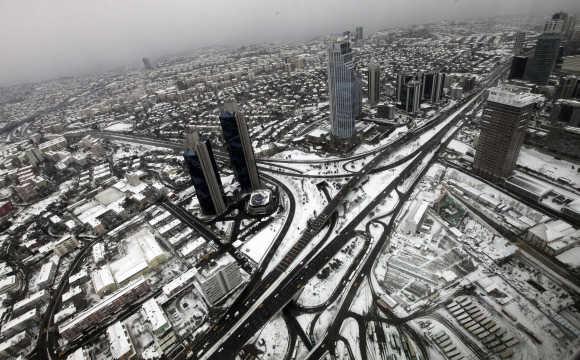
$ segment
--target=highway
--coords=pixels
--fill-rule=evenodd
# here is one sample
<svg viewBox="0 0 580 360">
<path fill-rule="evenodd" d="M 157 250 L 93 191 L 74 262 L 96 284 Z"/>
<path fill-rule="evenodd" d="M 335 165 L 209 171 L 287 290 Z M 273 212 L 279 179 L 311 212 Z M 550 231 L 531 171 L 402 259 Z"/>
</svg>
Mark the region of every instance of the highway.
<svg viewBox="0 0 580 360">
<path fill-rule="evenodd" d="M 202 359 L 216 359 L 234 357 L 239 348 L 246 342 L 251 334 L 246 329 L 250 328 L 255 329 L 259 328 L 288 303 L 301 289 L 308 280 L 317 274 L 354 234 L 354 230 L 368 214 L 408 176 L 412 174 L 416 166 L 423 160 L 420 155 L 401 172 L 396 180 L 387 185 L 385 189 L 362 211 L 333 239 L 315 255 L 297 264 L 292 264 L 302 249 L 322 228 L 326 223 L 330 214 L 334 213 L 343 202 L 354 187 L 391 152 L 383 151 L 368 163 L 359 173 L 355 174 L 318 216 L 309 222 L 309 227 L 302 235 L 297 243 L 299 249 L 293 248 L 288 252 L 289 261 L 282 261 L 273 272 L 279 273 L 277 281 L 273 282 L 268 291 L 255 300 L 251 306 L 231 330 L 225 331 L 222 326 L 216 331 L 208 334 L 213 341 L 204 343 L 196 353 Z M 460 115 L 465 110 L 481 96 L 481 92 L 470 98 L 462 108 L 453 114 L 456 121 L 452 121 L 440 130 L 438 135 L 431 138 L 422 148 L 423 155 L 427 155 L 437 146 L 441 145 L 441 138 L 454 126 Z M 289 268 L 288 263 L 294 265 Z M 243 309 L 239 309 L 239 315 Z M 309 255 L 315 253 L 311 251 Z"/>
</svg>

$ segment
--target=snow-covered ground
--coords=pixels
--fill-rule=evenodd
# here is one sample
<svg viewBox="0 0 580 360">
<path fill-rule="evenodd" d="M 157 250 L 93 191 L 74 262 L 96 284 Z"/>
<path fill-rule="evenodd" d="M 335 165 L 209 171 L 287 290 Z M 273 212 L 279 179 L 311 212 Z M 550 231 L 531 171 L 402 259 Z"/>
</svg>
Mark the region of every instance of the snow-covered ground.
<svg viewBox="0 0 580 360">
<path fill-rule="evenodd" d="M 288 348 L 289 342 L 289 333 L 285 322 L 280 314 L 279 314 L 267 323 L 253 338 L 249 343 L 253 343 L 259 351 L 261 351 L 260 359 L 267 359 L 274 360 L 283 359 Z"/>
<path fill-rule="evenodd" d="M 132 125 L 131 123 L 123 122 L 117 122 L 105 128 L 104 130 L 108 131 L 123 132 L 127 131 L 131 131 L 133 126 Z"/>
<path fill-rule="evenodd" d="M 360 353 L 359 346 L 360 337 L 359 334 L 359 328 L 358 324 L 355 319 L 351 318 L 347 318 L 342 324 L 340 331 L 340 335 L 341 335 L 347 340 L 349 344 L 355 360 L 362 360 L 362 354 Z"/>
<path fill-rule="evenodd" d="M 275 219 L 267 226 L 244 243 L 239 249 L 255 262 L 259 264 L 264 260 L 263 258 L 274 241 L 278 236 L 285 222 L 287 221 L 289 205 L 289 198 L 284 194 L 281 199 L 284 205 L 285 210 L 283 214 L 277 214 Z"/>
<path fill-rule="evenodd" d="M 266 274 L 271 271 L 287 253 L 297 241 L 306 228 L 308 219 L 313 218 L 316 214 L 320 214 L 322 210 L 327 203 L 323 193 L 316 187 L 314 182 L 307 179 L 289 179 L 279 175 L 278 180 L 283 182 L 290 190 L 294 196 L 296 205 L 295 214 L 287 233 L 271 260 L 269 265 L 264 273 Z M 310 242 L 309 246 L 313 246 L 325 235 L 323 231 Z"/>
<path fill-rule="evenodd" d="M 355 237 L 344 245 L 342 248 L 333 258 L 328 261 L 328 265 L 324 268 L 306 284 L 297 302 L 304 307 L 311 307 L 323 304 L 340 285 L 340 283 L 355 257 L 359 254 L 364 244 L 364 238 Z M 330 264 L 334 264 L 336 267 L 334 270 Z M 322 273 L 327 273 L 327 277 L 323 277 Z"/>
<path fill-rule="evenodd" d="M 357 292 L 350 308 L 350 311 L 354 312 L 361 315 L 366 315 L 373 304 L 373 300 L 372 293 L 370 286 L 366 278 L 362 283 Z"/>
</svg>

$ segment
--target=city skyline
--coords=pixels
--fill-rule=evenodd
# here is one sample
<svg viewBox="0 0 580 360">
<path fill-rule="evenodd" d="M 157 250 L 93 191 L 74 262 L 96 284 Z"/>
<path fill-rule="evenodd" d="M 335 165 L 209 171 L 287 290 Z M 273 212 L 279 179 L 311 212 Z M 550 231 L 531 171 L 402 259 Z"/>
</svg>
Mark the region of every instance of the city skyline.
<svg viewBox="0 0 580 360">
<path fill-rule="evenodd" d="M 568 9 L 550 10 L 535 18 L 524 15 L 467 19 L 467 14 L 483 5 L 472 0 L 427 1 L 354 4 L 348 0 L 337 4 L 324 0 L 309 7 L 299 0 L 292 9 L 256 0 L 243 4 L 199 3 L 193 15 L 177 0 L 162 4 L 148 29 L 138 24 L 153 5 L 127 12 L 138 0 L 116 3 L 109 1 L 59 25 L 63 30 L 83 18 L 88 32 L 102 20 L 102 11 L 126 24 L 107 50 L 97 43 L 119 28 L 104 28 L 76 51 L 98 62 L 110 55 L 116 45 L 133 40 L 125 55 L 142 45 L 134 36 L 168 39 L 167 48 L 191 41 L 190 31 L 214 45 L 177 55 L 155 56 L 153 48 L 133 58 L 137 65 L 117 71 L 67 77 L 0 88 L 0 358 L 27 360 L 259 360 L 580 360 L 580 19 Z M 461 20 L 433 22 L 419 26 L 385 24 L 386 31 L 372 27 L 390 5 L 392 16 L 417 12 L 416 20 L 445 14 Z M 492 3 L 489 12 L 505 12 L 515 4 L 549 8 L 538 0 Z M 256 22 L 230 39 L 236 46 L 216 46 L 216 39 L 251 19 Z M 297 36 L 321 28 L 318 37 L 288 42 L 264 42 L 269 37 Z M 60 7 L 39 6 L 28 20 L 51 17 Z M 56 70 L 58 59 L 47 53 L 33 60 Z M 289 20 L 319 19 L 325 19 L 290 33 L 285 30 L 299 25 Z M 63 37 L 54 39 L 55 51 L 73 46 Z M 199 18 L 205 18 L 172 38 L 172 31 Z M 221 11 L 222 21 L 196 31 Z M 191 18 L 181 24 L 181 16 L 166 17 L 177 9 Z M 29 61 L 16 66 L 34 76 Z M 255 17 L 246 17 L 247 4 L 254 6 Z M 90 8 L 75 3 L 71 12 Z M 256 43 L 246 47 L 243 38 L 251 37 Z"/>
<path fill-rule="evenodd" d="M 574 0 L 561 0 L 549 3 L 537 0 L 527 0 L 483 2 L 476 0 L 447 0 L 443 3 L 421 0 L 411 8 L 401 1 L 387 3 L 374 0 L 364 6 L 353 0 L 346 1 L 331 18 L 324 15 L 330 3 L 291 2 L 254 0 L 250 3 L 232 3 L 222 0 L 207 6 L 206 15 L 196 9 L 198 5 L 184 0 L 172 0 L 163 4 L 144 6 L 136 0 L 115 4 L 113 9 L 110 4 L 98 5 L 66 0 L 57 3 L 11 2 L 0 2 L 0 33 L 19 34 L 18 37 L 0 37 L 0 47 L 6 50 L 5 55 L 0 61 L 0 86 L 71 76 L 113 71 L 139 65 L 143 57 L 158 58 L 191 52 L 207 46 L 235 46 L 239 44 L 249 45 L 267 41 L 301 41 L 350 28 L 354 31 L 356 26 L 361 25 L 368 31 L 376 31 L 385 27 L 470 18 L 480 18 L 508 14 L 528 14 L 539 16 L 565 9 L 572 13 L 580 11 Z M 203 30 L 213 26 L 224 13 L 235 15 L 236 21 L 230 21 L 227 27 L 216 27 L 209 33 Z M 304 22 L 304 14 L 308 14 L 309 21 Z M 42 56 L 47 61 L 35 61 Z M 257 19 L 261 21 L 247 21 L 243 19 Z M 415 8 L 423 9 L 418 13 Z"/>
</svg>

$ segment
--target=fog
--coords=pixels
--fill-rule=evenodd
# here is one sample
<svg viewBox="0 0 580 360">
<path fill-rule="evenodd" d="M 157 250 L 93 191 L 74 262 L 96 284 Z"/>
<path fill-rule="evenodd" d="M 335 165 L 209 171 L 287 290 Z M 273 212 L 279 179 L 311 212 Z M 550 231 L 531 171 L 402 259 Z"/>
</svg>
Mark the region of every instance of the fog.
<svg viewBox="0 0 580 360">
<path fill-rule="evenodd" d="M 208 45 L 242 45 L 264 41 L 308 39 L 315 36 L 338 32 L 361 25 L 368 31 L 392 26 L 450 19 L 491 16 L 501 14 L 540 14 L 548 16 L 554 11 L 561 9 L 572 13 L 578 9 L 577 0 L 339 0 L 213 0 L 209 1 L 191 0 L 0 0 L 0 85 L 107 70 L 114 67 L 135 64 L 144 56 L 155 57 L 189 50 Z"/>
</svg>

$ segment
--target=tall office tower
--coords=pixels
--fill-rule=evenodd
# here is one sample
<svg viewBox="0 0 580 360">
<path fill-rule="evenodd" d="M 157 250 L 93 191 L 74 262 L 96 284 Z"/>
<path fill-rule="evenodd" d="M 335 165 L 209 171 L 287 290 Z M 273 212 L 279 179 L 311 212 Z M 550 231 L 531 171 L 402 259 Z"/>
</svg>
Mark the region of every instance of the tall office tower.
<svg viewBox="0 0 580 360">
<path fill-rule="evenodd" d="M 554 32 L 545 32 L 538 37 L 533 58 L 529 62 L 526 68 L 526 72 L 525 77 L 532 82 L 539 84 L 546 84 L 555 66 L 559 53 L 561 38 L 561 33 L 553 31 Z"/>
<path fill-rule="evenodd" d="M 355 41 L 362 41 L 363 39 L 363 27 L 359 26 L 357 26 L 355 30 Z"/>
<path fill-rule="evenodd" d="M 415 74 L 413 74 L 409 72 L 402 72 L 397 75 L 397 101 L 403 103 L 404 103 L 403 99 L 405 98 L 406 94 L 406 87 L 407 83 L 415 79 Z"/>
<path fill-rule="evenodd" d="M 201 140 L 198 133 L 186 133 L 185 144 L 186 149 L 183 156 L 191 177 L 203 215 L 214 215 L 223 213 L 226 209 L 223 193 L 223 188 L 219 174 L 218 169 L 209 140 Z"/>
<path fill-rule="evenodd" d="M 234 172 L 243 192 L 248 192 L 256 190 L 261 187 L 253 149 L 246 122 L 242 114 L 235 110 L 235 106 L 231 105 L 227 105 L 225 110 L 219 116 L 223 134 Z"/>
<path fill-rule="evenodd" d="M 370 105 L 375 105 L 379 102 L 380 92 L 380 67 L 376 64 L 373 63 L 368 65 L 368 97 Z"/>
<path fill-rule="evenodd" d="M 512 59 L 511 67 L 508 79 L 523 79 L 525 72 L 526 66 L 528 59 L 528 57 L 524 56 L 514 56 Z"/>
<path fill-rule="evenodd" d="M 481 131 L 478 142 L 473 166 L 475 171 L 481 175 L 493 179 L 508 177 L 512 172 L 515 166 L 524 137 L 527 124 L 530 118 L 535 104 L 541 99 L 540 95 L 530 93 L 528 88 L 504 85 L 490 89 L 487 103 L 482 116 Z"/>
<path fill-rule="evenodd" d="M 442 98 L 444 95 L 444 91 L 446 79 L 446 75 L 447 74 L 439 72 L 435 74 L 434 88 L 434 92 L 432 102 L 436 103 L 440 102 Z"/>
<path fill-rule="evenodd" d="M 569 40 L 573 36 L 574 30 L 576 24 L 576 20 L 574 16 L 570 16 L 564 12 L 558 12 L 553 15 L 550 21 L 546 22 L 545 29 L 550 29 L 554 30 L 557 26 L 559 32 L 562 34 L 562 40 Z"/>
<path fill-rule="evenodd" d="M 433 101 L 435 94 L 435 80 L 436 74 L 433 72 L 424 72 L 426 73 L 421 73 L 420 77 L 421 85 L 421 98 L 424 100 Z"/>
<path fill-rule="evenodd" d="M 517 31 L 514 37 L 514 45 L 513 52 L 515 56 L 522 55 L 526 37 L 526 33 L 521 31 Z"/>
<path fill-rule="evenodd" d="M 352 51 L 350 44 L 347 40 L 342 39 L 331 43 L 328 49 L 328 80 L 330 111 L 331 133 L 334 138 L 339 139 L 347 139 L 355 136 L 355 119 L 360 113 L 360 78 L 355 70 Z"/>
<path fill-rule="evenodd" d="M 404 99 L 402 99 L 402 108 L 407 112 L 411 114 L 417 113 L 419 109 L 421 101 L 421 86 L 420 82 L 416 80 L 412 80 L 406 84 L 405 88 L 405 92 Z"/>
</svg>

